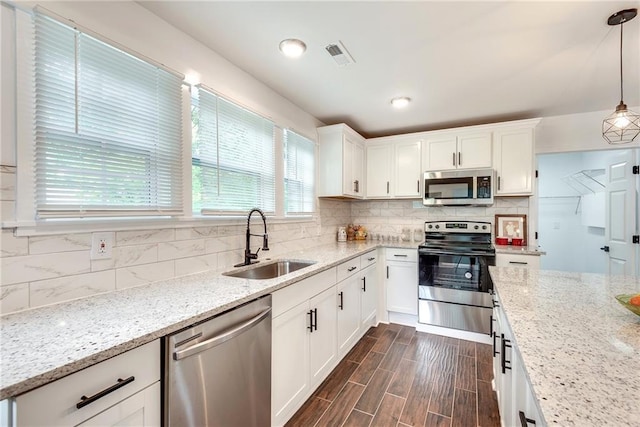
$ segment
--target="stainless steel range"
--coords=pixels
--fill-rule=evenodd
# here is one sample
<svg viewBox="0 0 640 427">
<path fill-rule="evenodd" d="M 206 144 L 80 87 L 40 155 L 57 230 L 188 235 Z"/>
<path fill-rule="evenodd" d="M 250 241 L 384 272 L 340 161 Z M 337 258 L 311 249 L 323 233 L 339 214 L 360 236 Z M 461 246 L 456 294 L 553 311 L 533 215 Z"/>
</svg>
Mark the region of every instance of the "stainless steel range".
<svg viewBox="0 0 640 427">
<path fill-rule="evenodd" d="M 495 264 L 495 250 L 491 243 L 491 223 L 463 221 L 444 221 L 442 222 L 425 222 L 425 242 L 419 246 L 419 323 L 427 324 L 487 334 L 491 334 L 492 298 L 490 292 L 492 285 L 487 266 Z"/>
</svg>

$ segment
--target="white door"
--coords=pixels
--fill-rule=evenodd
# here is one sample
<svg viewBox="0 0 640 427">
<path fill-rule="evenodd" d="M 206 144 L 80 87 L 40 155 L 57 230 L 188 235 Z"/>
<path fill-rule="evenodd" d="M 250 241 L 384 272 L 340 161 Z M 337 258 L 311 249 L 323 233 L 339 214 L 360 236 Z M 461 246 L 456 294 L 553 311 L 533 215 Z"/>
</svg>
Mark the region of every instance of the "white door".
<svg viewBox="0 0 640 427">
<path fill-rule="evenodd" d="M 367 173 L 366 186 L 366 191 L 367 197 L 373 197 L 378 198 L 385 197 L 390 197 L 391 187 L 391 171 L 392 151 L 393 147 L 389 144 L 381 145 L 367 146 L 366 151 L 366 169 Z"/>
<path fill-rule="evenodd" d="M 375 322 L 377 311 L 377 289 L 376 266 L 375 264 L 367 267 L 361 272 L 361 284 L 360 282 L 361 290 L 361 324 L 368 328 L 368 326 L 372 326 Z"/>
<path fill-rule="evenodd" d="M 417 315 L 418 295 L 418 271 L 416 262 L 387 262 L 387 269 L 386 291 L 387 295 L 387 310 L 394 312 Z"/>
<path fill-rule="evenodd" d="M 395 144 L 395 177 L 394 182 L 395 188 L 394 197 L 420 197 L 421 159 L 421 141 L 410 141 L 408 142 L 400 142 Z"/>
<path fill-rule="evenodd" d="M 443 136 L 436 139 L 431 139 L 424 141 L 422 153 L 422 168 L 428 171 L 447 170 L 456 169 L 457 158 L 456 154 L 457 148 L 457 140 L 455 135 L 450 135 L 448 136 Z"/>
<path fill-rule="evenodd" d="M 364 148 L 362 144 L 358 143 L 354 143 L 353 150 L 353 161 L 352 165 L 353 173 L 353 180 L 355 185 L 354 190 L 355 196 L 360 198 L 364 197 L 365 193 L 365 181 L 364 177 L 365 165 L 365 161 Z"/>
<path fill-rule="evenodd" d="M 632 173 L 634 154 L 633 150 L 622 150 L 610 156 L 607 166 L 605 192 L 606 196 L 605 207 L 605 243 L 609 250 L 608 273 L 618 275 L 623 274 L 636 275 L 636 252 L 638 245 L 632 244 L 632 238 L 636 230 L 635 218 L 636 204 L 636 176 Z"/>
<path fill-rule="evenodd" d="M 117 427 L 150 427 L 159 426 L 161 422 L 160 395 L 160 383 L 156 382 L 155 384 L 135 394 L 107 409 L 99 414 L 80 424 L 79 427 L 104 427 L 108 426 Z"/>
<path fill-rule="evenodd" d="M 337 284 L 337 314 L 338 324 L 337 328 L 338 342 L 338 354 L 341 356 L 347 353 L 359 338 L 358 333 L 360 329 L 360 291 L 359 287 L 361 280 L 360 275 L 354 275 Z"/>
<path fill-rule="evenodd" d="M 272 319 L 272 425 L 278 426 L 283 425 L 293 414 L 304 400 L 309 387 L 309 334 L 308 330 L 309 322 L 309 307 L 307 300 L 286 312 Z"/>
<path fill-rule="evenodd" d="M 333 286 L 309 300 L 309 306 L 313 313 L 313 329 L 309 333 L 309 354 L 310 360 L 309 364 L 311 380 L 311 388 L 314 388 L 326 377 L 337 362 L 336 326 L 336 288 Z"/>
<path fill-rule="evenodd" d="M 490 132 L 476 134 L 464 135 L 458 136 L 458 145 L 457 164 L 459 169 L 488 168 L 492 167 L 492 136 Z"/>
<path fill-rule="evenodd" d="M 355 142 L 348 137 L 344 135 L 343 152 L 343 194 L 348 195 L 355 195 L 355 174 L 353 170 L 354 165 L 355 147 L 356 146 Z"/>
</svg>

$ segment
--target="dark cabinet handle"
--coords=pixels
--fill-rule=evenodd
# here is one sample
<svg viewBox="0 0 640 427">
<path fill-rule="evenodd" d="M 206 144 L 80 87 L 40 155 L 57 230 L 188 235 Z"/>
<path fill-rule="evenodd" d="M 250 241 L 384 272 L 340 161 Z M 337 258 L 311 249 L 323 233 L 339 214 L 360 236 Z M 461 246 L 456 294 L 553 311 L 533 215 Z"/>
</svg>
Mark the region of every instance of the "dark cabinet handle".
<svg viewBox="0 0 640 427">
<path fill-rule="evenodd" d="M 349 268 L 346 270 L 349 272 L 351 272 L 357 269 L 357 267 L 355 266 L 353 266 Z"/>
<path fill-rule="evenodd" d="M 314 318 L 314 322 L 313 326 L 315 331 L 317 331 L 318 327 L 318 321 L 317 308 L 315 308 L 314 310 L 313 308 Z"/>
<path fill-rule="evenodd" d="M 89 397 L 83 395 L 80 399 L 80 401 L 76 404 L 76 408 L 79 409 L 90 404 L 111 393 L 131 383 L 135 380 L 135 376 L 131 376 L 125 379 L 118 378 L 117 383 Z"/>
<path fill-rule="evenodd" d="M 452 154 L 452 165 L 455 166 L 456 166 L 456 155 L 454 151 Z"/>
<path fill-rule="evenodd" d="M 502 177 L 498 176 L 498 190 L 502 189 L 501 188 L 501 178 Z"/>
<path fill-rule="evenodd" d="M 493 315 L 490 315 L 490 330 L 489 335 L 492 336 L 493 336 L 493 324 L 494 320 Z"/>
<path fill-rule="evenodd" d="M 499 351 L 497 351 L 497 347 L 496 342 L 497 334 L 494 330 L 492 339 L 493 343 L 493 357 L 497 356 L 499 353 Z"/>
<path fill-rule="evenodd" d="M 458 165 L 461 165 L 461 152 L 458 152 Z"/>
<path fill-rule="evenodd" d="M 498 300 L 493 299 L 492 301 L 494 309 L 495 308 L 500 307 L 500 304 L 496 301 Z"/>
<path fill-rule="evenodd" d="M 519 417 L 521 425 L 521 427 L 528 427 L 529 424 L 537 425 L 536 424 L 535 420 L 531 419 L 526 417 L 525 413 L 523 411 L 519 411 Z"/>
<path fill-rule="evenodd" d="M 366 291 L 366 277 L 364 277 L 362 278 L 363 282 L 363 286 L 362 289 L 365 293 Z"/>
<path fill-rule="evenodd" d="M 394 257 L 403 257 L 405 258 L 409 256 L 405 254 L 404 254 L 394 254 Z"/>
<path fill-rule="evenodd" d="M 511 361 L 506 360 L 506 348 L 511 348 L 512 346 L 510 344 L 511 340 L 505 339 L 504 334 L 501 334 L 501 363 L 502 373 L 505 374 L 507 369 L 511 370 Z"/>
<path fill-rule="evenodd" d="M 390 183 L 388 180 L 386 184 L 387 188 L 387 194 L 389 194 L 390 188 Z"/>
<path fill-rule="evenodd" d="M 387 266 L 386 269 L 386 277 L 388 280 L 389 276 L 389 266 Z"/>
<path fill-rule="evenodd" d="M 366 259 L 370 262 L 375 260 L 377 258 L 373 257 L 371 257 Z"/>
<path fill-rule="evenodd" d="M 339 310 L 343 310 L 343 292 L 338 293 L 340 301 L 338 307 L 341 309 Z"/>
<path fill-rule="evenodd" d="M 307 328 L 312 334 L 314 325 L 313 322 L 313 310 L 311 310 L 307 313 L 309 316 L 309 325 Z"/>
<path fill-rule="evenodd" d="M 509 261 L 509 264 L 522 265 L 528 265 L 528 262 L 513 261 Z"/>
<path fill-rule="evenodd" d="M 417 180 L 417 193 L 420 193 L 420 180 Z"/>
</svg>

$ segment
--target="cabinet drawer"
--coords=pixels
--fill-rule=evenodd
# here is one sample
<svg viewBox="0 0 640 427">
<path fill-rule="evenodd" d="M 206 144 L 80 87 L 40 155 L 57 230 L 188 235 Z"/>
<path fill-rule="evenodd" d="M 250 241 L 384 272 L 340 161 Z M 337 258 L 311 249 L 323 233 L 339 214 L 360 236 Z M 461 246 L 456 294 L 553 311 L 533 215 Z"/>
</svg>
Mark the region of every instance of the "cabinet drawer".
<svg viewBox="0 0 640 427">
<path fill-rule="evenodd" d="M 342 263 L 337 266 L 337 282 L 340 282 L 345 279 L 353 275 L 360 270 L 360 259 L 361 258 L 357 257 Z"/>
<path fill-rule="evenodd" d="M 375 250 L 366 253 L 360 256 L 360 263 L 361 269 L 364 269 L 370 265 L 372 265 L 376 263 L 377 259 L 377 250 Z"/>
<path fill-rule="evenodd" d="M 496 266 L 503 267 L 519 267 L 539 269 L 540 267 L 540 256 L 536 255 L 505 254 L 496 254 Z"/>
<path fill-rule="evenodd" d="M 76 425 L 99 413 L 160 380 L 160 346 L 159 339 L 102 362 L 19 396 L 16 399 L 17 414 L 16 419 L 18 426 Z M 111 388 L 115 390 L 77 409 L 77 404 L 84 401 L 83 397 L 92 397 Z M 118 388 L 113 387 L 118 384 L 125 384 Z"/>
<path fill-rule="evenodd" d="M 305 279 L 284 288 L 278 290 L 272 294 L 272 315 L 274 318 L 283 313 L 318 294 L 336 284 L 336 269 L 332 268 Z"/>
<path fill-rule="evenodd" d="M 417 249 L 405 249 L 391 248 L 387 248 L 385 251 L 386 260 L 391 261 L 398 261 L 417 262 L 417 256 L 418 254 Z"/>
</svg>

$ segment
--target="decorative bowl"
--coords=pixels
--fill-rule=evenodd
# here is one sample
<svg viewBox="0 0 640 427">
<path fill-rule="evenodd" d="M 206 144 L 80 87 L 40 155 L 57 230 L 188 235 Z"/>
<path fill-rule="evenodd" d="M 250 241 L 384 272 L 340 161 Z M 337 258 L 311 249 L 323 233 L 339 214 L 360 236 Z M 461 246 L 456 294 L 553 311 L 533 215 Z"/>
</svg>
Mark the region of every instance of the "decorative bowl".
<svg viewBox="0 0 640 427">
<path fill-rule="evenodd" d="M 501 245 L 507 245 L 508 243 L 508 238 L 502 237 L 496 237 L 496 244 Z"/>
<path fill-rule="evenodd" d="M 629 301 L 631 298 L 639 294 L 621 294 L 616 296 L 617 301 L 626 308 L 630 311 L 639 316 L 640 316 L 640 306 L 634 305 L 632 305 Z"/>
</svg>

